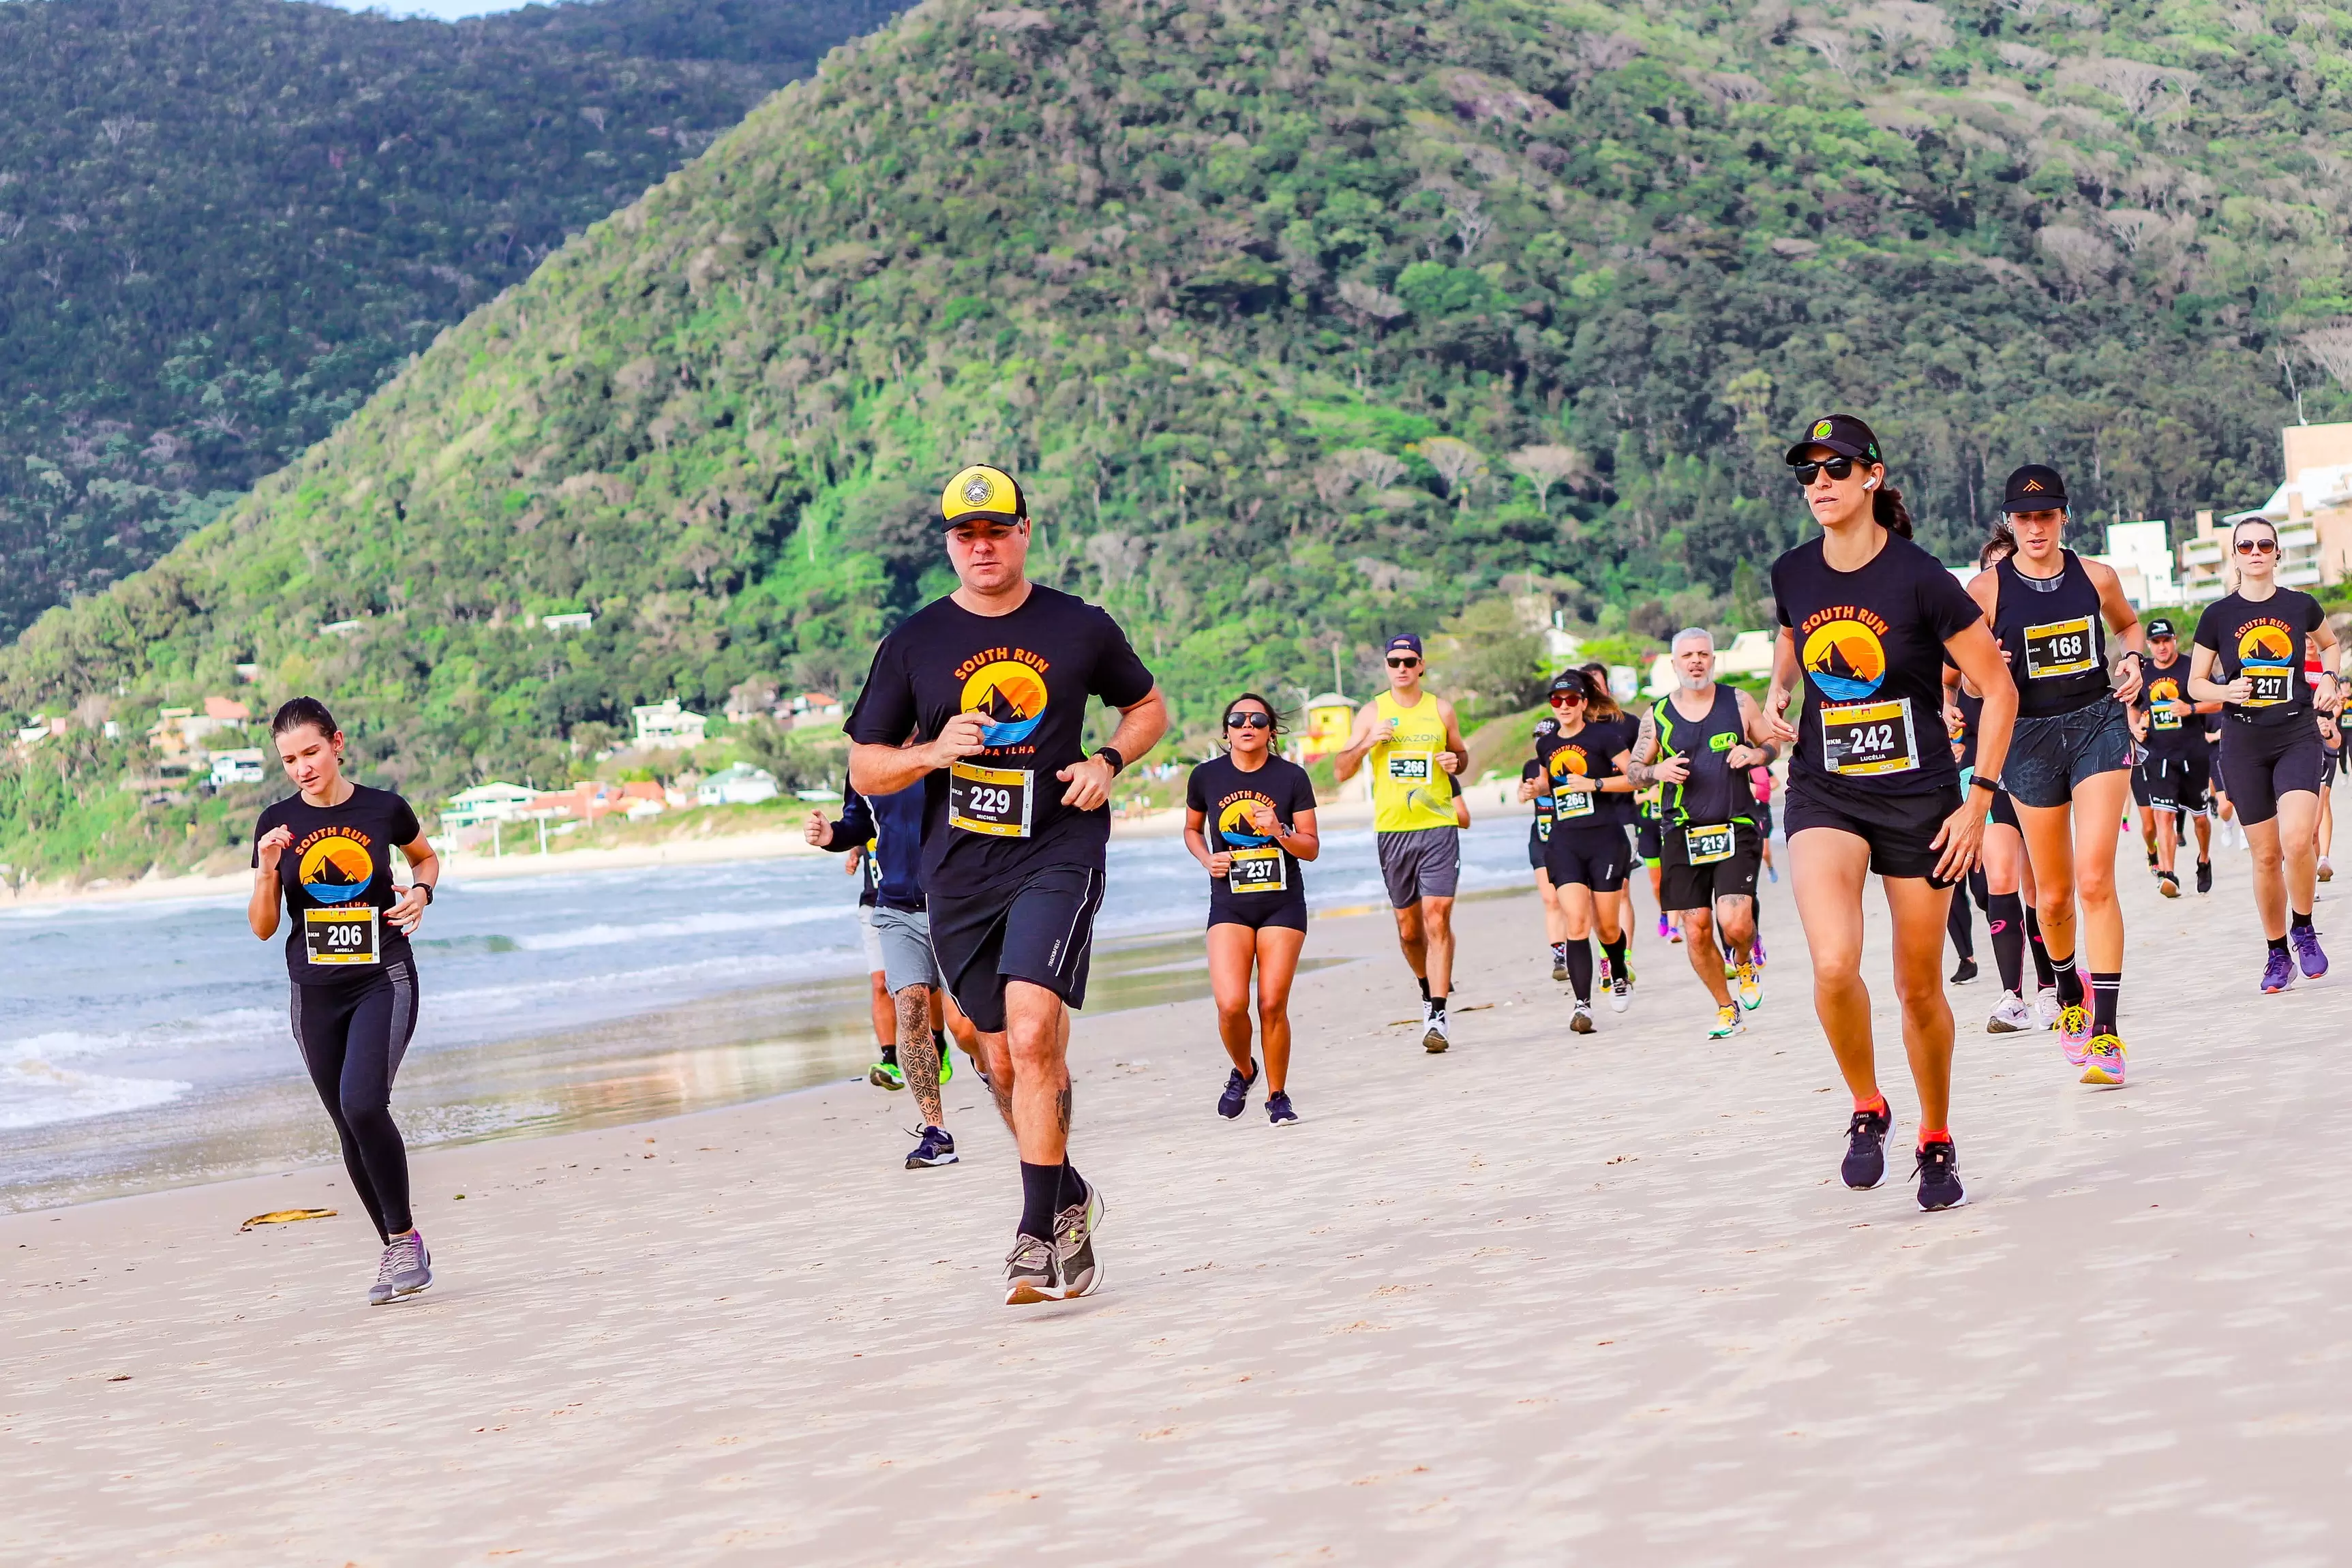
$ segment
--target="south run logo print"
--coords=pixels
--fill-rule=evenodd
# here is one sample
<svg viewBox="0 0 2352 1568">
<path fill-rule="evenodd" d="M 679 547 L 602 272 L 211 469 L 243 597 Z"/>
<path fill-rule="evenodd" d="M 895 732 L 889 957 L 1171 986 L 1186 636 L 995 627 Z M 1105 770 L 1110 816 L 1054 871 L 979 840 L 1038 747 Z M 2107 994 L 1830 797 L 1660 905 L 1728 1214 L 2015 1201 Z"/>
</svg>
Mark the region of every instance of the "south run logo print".
<svg viewBox="0 0 2352 1568">
<path fill-rule="evenodd" d="M 331 905 L 348 902 L 363 894 L 372 884 L 374 872 L 372 858 L 363 837 L 341 829 L 328 829 L 306 845 L 301 850 L 298 875 L 307 895 L 317 903 Z"/>
<path fill-rule="evenodd" d="M 981 712 L 987 721 L 982 738 L 990 748 L 1010 747 L 1024 742 L 1038 729 L 1048 703 L 1047 688 L 1037 668 L 1012 658 L 998 657 L 986 659 L 966 676 L 961 695 L 961 710 Z"/>
<path fill-rule="evenodd" d="M 2257 622 L 2242 628 L 2238 643 L 2238 658 L 2241 664 L 2281 665 L 2294 662 L 2295 645 L 2293 636 L 2287 628 L 2275 623 Z"/>
<path fill-rule="evenodd" d="M 1808 631 L 1801 649 L 1801 662 L 1826 700 L 1849 702 L 1869 697 L 1876 691 L 1886 676 L 1886 658 L 1879 630 L 1861 616 L 1867 614 L 1849 608 L 1830 612 Z"/>
<path fill-rule="evenodd" d="M 2150 704 L 2168 703 L 2182 700 L 2179 683 L 2170 677 L 2159 677 L 2149 684 L 2147 690 L 2147 700 Z"/>
<path fill-rule="evenodd" d="M 1581 747 L 1573 743 L 1562 744 L 1553 752 L 1549 760 L 1549 770 L 1554 776 L 1587 775 L 1590 771 L 1588 761 Z"/>
<path fill-rule="evenodd" d="M 1218 832 L 1227 845 L 1237 847 L 1259 847 L 1273 842 L 1271 837 L 1255 833 L 1250 825 L 1249 811 L 1253 805 L 1272 805 L 1265 797 L 1244 795 L 1231 798 L 1221 807 L 1217 820 Z"/>
</svg>

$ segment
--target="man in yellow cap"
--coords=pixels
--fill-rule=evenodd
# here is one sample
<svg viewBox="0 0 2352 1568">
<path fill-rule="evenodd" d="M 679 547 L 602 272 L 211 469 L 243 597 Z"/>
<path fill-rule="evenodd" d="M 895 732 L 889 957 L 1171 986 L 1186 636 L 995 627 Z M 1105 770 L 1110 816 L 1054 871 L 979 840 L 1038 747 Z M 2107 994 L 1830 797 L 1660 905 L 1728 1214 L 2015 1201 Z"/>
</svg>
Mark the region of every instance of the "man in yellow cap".
<svg viewBox="0 0 2352 1568">
<path fill-rule="evenodd" d="M 1163 697 L 1120 628 L 1103 609 L 1024 578 L 1031 524 L 1021 486 L 1003 469 L 977 465 L 958 472 L 941 494 L 941 520 L 959 588 L 907 618 L 884 639 L 848 722 L 851 783 L 870 798 L 921 783 L 926 790 L 921 877 L 929 910 L 930 935 L 945 985 L 976 1028 L 987 1079 L 1019 1148 L 1024 1206 L 1006 1269 L 1008 1305 L 1088 1295 L 1102 1279 L 1092 1241 L 1102 1201 L 1066 1158 L 1073 1098 L 1066 1061 L 1068 1007 L 1083 1006 L 1095 916 L 1103 894 L 1110 786 L 1118 772 L 1158 742 L 1169 722 Z M 1122 715 L 1110 742 L 1088 753 L 1083 738 L 1089 698 L 1103 698 Z"/>
</svg>

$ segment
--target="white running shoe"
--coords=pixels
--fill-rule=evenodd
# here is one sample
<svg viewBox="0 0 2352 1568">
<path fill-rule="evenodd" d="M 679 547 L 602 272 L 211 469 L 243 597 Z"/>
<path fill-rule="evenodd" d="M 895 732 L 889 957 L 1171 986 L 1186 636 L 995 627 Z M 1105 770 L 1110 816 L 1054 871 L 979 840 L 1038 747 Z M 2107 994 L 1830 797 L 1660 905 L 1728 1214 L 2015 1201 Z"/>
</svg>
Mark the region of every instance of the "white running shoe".
<svg viewBox="0 0 2352 1568">
<path fill-rule="evenodd" d="M 2032 1031 L 2038 1026 L 2033 1013 L 2019 993 L 2013 991 L 2005 993 L 1989 1018 L 1986 1027 L 1987 1033 L 1997 1034 Z"/>
<path fill-rule="evenodd" d="M 1595 1025 L 1591 1005 L 1588 1001 L 1580 1000 L 1575 1003 L 1570 1026 L 1570 1031 L 1576 1034 L 1590 1034 L 1595 1032 Z"/>
<path fill-rule="evenodd" d="M 1433 1008 L 1426 1009 L 1427 1014 L 1422 1042 L 1426 1051 L 1432 1054 L 1442 1053 L 1448 1049 L 1450 1042 L 1446 1016 Z"/>
<path fill-rule="evenodd" d="M 2039 1030 L 2047 1031 L 2056 1028 L 2061 1007 L 2054 988 L 2039 990 L 2033 1005 L 2035 1026 Z"/>
<path fill-rule="evenodd" d="M 1613 978 L 1610 987 L 1610 1000 L 1612 1010 L 1622 1014 L 1628 1010 L 1631 1003 L 1632 986 L 1631 982 L 1622 976 Z"/>
</svg>

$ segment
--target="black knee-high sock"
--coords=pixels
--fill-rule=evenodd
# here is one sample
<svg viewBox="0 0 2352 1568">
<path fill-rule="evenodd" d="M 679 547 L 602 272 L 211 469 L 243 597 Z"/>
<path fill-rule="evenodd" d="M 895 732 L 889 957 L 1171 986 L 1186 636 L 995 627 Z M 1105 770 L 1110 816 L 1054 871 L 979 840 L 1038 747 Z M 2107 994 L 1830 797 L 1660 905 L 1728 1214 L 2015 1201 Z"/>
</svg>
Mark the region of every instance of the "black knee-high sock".
<svg viewBox="0 0 2352 1568">
<path fill-rule="evenodd" d="M 1987 910 L 1990 939 L 2004 991 L 2021 994 L 2025 941 L 2023 928 L 2024 913 L 2020 893 L 1989 895 Z"/>
<path fill-rule="evenodd" d="M 1964 894 L 1951 898 L 1948 910 L 1948 935 L 1958 957 L 1964 960 L 1972 960 L 1974 956 L 1971 911 L 1969 899 Z"/>
<path fill-rule="evenodd" d="M 2032 905 L 2023 908 L 2023 925 L 2030 945 L 2040 987 L 2046 990 L 2055 984 L 2053 965 L 2049 957 L 2038 918 L 2038 912 Z"/>
<path fill-rule="evenodd" d="M 2084 988 L 2081 974 L 2071 954 L 2063 958 L 2052 957 L 2050 961 L 2054 976 L 2058 998 L 2062 1006 L 2074 1006 L 2084 1005 Z"/>
<path fill-rule="evenodd" d="M 1603 940 L 1602 948 L 1611 963 L 1612 978 L 1622 978 L 1626 972 L 1625 964 L 1627 945 L 1627 938 L 1622 931 L 1620 937 L 1613 942 Z"/>
<path fill-rule="evenodd" d="M 1580 1002 L 1591 1002 L 1594 968 L 1593 958 L 1590 939 L 1572 939 L 1565 943 L 1567 967 L 1575 996 Z"/>
<path fill-rule="evenodd" d="M 1019 1163 L 1024 1191 L 1024 1205 L 1019 1228 L 1021 1234 L 1050 1241 L 1053 1237 L 1053 1225 L 1063 1178 L 1064 1165 L 1034 1164 L 1024 1161 Z"/>
<path fill-rule="evenodd" d="M 2107 1035 L 2116 1033 L 2116 1017 L 2119 996 L 2120 973 L 2092 972 L 2090 976 L 2095 1034 Z"/>
<path fill-rule="evenodd" d="M 1071 1163 L 1066 1158 L 1060 1168 L 1061 1174 L 1056 1202 L 1056 1209 L 1068 1207 L 1083 1202 L 1087 1187 Z"/>
</svg>

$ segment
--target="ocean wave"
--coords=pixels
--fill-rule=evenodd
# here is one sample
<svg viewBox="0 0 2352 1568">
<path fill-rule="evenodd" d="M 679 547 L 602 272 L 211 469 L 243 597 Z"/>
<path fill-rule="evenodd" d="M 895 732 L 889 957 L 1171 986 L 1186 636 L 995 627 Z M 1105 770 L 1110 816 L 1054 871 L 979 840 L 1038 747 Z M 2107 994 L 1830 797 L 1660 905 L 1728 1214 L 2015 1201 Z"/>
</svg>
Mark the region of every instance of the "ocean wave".
<svg viewBox="0 0 2352 1568">
<path fill-rule="evenodd" d="M 571 930 L 516 937 L 516 947 L 525 951 L 557 951 L 677 938 L 777 929 L 821 921 L 849 921 L 852 917 L 846 905 L 831 904 L 803 907 L 712 911 L 635 924 L 599 923 Z"/>
<path fill-rule="evenodd" d="M 37 1057 L 11 1060 L 0 1069 L 0 1131 L 16 1131 L 148 1109 L 171 1101 L 190 1091 L 192 1084 L 175 1080 L 135 1079 L 80 1072 Z"/>
</svg>

